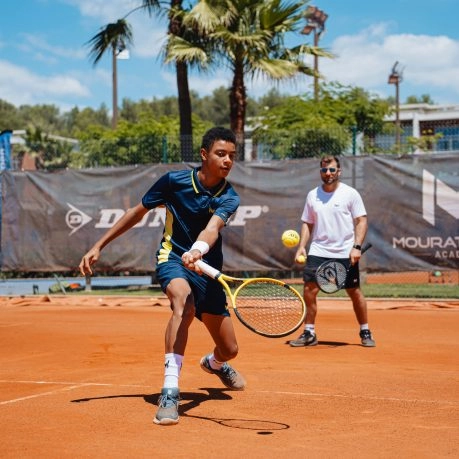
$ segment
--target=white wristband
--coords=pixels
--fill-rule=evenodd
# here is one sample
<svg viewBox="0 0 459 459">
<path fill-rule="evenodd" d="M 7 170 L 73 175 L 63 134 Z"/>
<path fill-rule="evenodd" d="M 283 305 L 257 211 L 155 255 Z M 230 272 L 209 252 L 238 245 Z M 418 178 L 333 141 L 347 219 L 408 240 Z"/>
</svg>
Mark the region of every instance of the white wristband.
<svg viewBox="0 0 459 459">
<path fill-rule="evenodd" d="M 209 250 L 209 244 L 203 241 L 199 241 L 194 242 L 190 250 L 194 250 L 195 249 L 200 251 L 202 255 L 206 254 Z"/>
</svg>

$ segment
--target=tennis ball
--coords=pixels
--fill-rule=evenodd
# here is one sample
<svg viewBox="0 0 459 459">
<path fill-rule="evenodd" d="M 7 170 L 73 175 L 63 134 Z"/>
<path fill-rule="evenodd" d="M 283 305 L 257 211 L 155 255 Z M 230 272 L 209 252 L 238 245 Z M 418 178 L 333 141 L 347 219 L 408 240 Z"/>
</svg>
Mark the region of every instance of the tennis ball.
<svg viewBox="0 0 459 459">
<path fill-rule="evenodd" d="M 294 230 L 286 230 L 282 235 L 281 239 L 284 246 L 291 248 L 297 246 L 299 242 L 300 238 L 299 233 Z"/>
<path fill-rule="evenodd" d="M 300 264 L 304 264 L 306 261 L 306 257 L 304 255 L 300 255 L 296 258 L 296 262 Z"/>
</svg>

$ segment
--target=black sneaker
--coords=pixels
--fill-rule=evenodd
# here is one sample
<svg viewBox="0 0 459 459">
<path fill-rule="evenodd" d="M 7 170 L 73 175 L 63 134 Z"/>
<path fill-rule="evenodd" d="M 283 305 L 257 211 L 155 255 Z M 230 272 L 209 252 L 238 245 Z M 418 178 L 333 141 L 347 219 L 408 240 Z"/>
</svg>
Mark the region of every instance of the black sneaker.
<svg viewBox="0 0 459 459">
<path fill-rule="evenodd" d="M 318 342 L 316 334 L 311 332 L 310 330 L 305 330 L 299 338 L 295 340 L 292 340 L 289 342 L 290 346 L 295 347 L 310 346 L 314 346 L 318 344 Z"/>
<path fill-rule="evenodd" d="M 225 362 L 220 370 L 214 370 L 210 365 L 209 358 L 208 354 L 201 359 L 200 364 L 201 367 L 205 372 L 217 375 L 220 379 L 223 384 L 228 388 L 234 390 L 244 390 L 245 388 L 246 382 L 243 376 L 227 363 Z"/>
<path fill-rule="evenodd" d="M 163 388 L 160 396 L 158 400 L 158 409 L 154 421 L 155 424 L 166 425 L 173 425 L 179 422 L 178 408 L 179 402 L 179 388 Z"/>
<path fill-rule="evenodd" d="M 376 345 L 370 330 L 366 329 L 367 330 L 361 330 L 359 334 L 361 339 L 361 342 L 362 346 L 367 347 L 375 347 Z"/>
</svg>

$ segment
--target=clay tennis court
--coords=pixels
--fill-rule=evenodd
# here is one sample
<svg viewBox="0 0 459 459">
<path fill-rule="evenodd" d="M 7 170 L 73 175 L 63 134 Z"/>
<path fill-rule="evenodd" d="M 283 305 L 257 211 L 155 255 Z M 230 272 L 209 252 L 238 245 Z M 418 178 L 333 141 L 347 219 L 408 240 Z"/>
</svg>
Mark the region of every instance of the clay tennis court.
<svg viewBox="0 0 459 459">
<path fill-rule="evenodd" d="M 358 331 L 350 301 L 335 299 L 320 299 L 317 328 L 319 345 L 313 348 L 290 348 L 284 339 L 268 339 L 253 334 L 234 319 L 241 352 L 233 364 L 249 380 L 246 392 L 231 392 L 223 387 L 217 377 L 203 372 L 199 366 L 199 358 L 212 349 L 212 343 L 202 324 L 196 320 L 192 325 L 181 380 L 180 423 L 175 426 L 157 426 L 152 422 L 163 377 L 164 331 L 170 312 L 165 299 L 150 297 L 70 296 L 0 297 L 0 449 L 2 458 L 216 458 L 347 458 L 368 457 L 439 458 L 459 456 L 459 301 L 369 301 L 370 325 L 377 343 L 377 348 L 364 348 L 359 345 Z"/>
</svg>

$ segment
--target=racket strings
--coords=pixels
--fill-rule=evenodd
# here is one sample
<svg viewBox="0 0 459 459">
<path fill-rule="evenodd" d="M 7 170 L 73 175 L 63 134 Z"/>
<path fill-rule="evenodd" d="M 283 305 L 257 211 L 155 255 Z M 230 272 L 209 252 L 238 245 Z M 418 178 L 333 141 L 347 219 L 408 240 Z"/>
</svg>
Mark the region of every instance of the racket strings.
<svg viewBox="0 0 459 459">
<path fill-rule="evenodd" d="M 298 326 L 298 323 L 302 321 L 304 313 L 304 306 L 299 294 L 286 284 L 274 283 L 267 280 L 258 280 L 253 282 L 243 284 L 236 292 L 236 313 L 240 319 L 251 328 L 266 335 L 283 335 Z"/>
<path fill-rule="evenodd" d="M 336 291 L 340 289 L 344 284 L 346 280 L 347 275 L 347 271 L 344 265 L 338 262 L 331 261 L 320 266 L 316 273 L 316 278 L 317 282 L 323 291 L 331 293 Z"/>
</svg>

